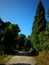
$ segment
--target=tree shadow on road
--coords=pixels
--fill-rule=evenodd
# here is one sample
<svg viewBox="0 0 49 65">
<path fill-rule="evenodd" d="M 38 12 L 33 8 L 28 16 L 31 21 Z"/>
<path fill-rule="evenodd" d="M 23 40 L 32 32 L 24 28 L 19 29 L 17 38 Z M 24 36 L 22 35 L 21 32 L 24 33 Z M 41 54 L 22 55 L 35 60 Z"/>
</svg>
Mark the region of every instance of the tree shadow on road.
<svg viewBox="0 0 49 65">
<path fill-rule="evenodd" d="M 15 64 L 8 64 L 11 65 L 32 65 L 30 64 L 22 63 L 19 63 Z M 1 65 L 7 65 L 5 64 L 0 64 Z"/>
<path fill-rule="evenodd" d="M 10 64 L 13 65 L 32 65 L 30 64 L 23 63 L 20 63 L 16 64 Z"/>
<path fill-rule="evenodd" d="M 18 53 L 15 55 L 20 56 L 30 56 L 30 54 L 28 53 Z"/>
</svg>

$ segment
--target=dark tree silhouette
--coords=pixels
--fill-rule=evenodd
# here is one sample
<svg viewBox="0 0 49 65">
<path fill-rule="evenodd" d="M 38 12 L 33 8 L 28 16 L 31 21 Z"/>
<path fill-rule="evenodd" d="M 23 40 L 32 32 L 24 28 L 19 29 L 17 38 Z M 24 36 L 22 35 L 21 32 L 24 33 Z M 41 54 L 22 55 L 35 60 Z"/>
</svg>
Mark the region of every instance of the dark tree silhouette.
<svg viewBox="0 0 49 65">
<path fill-rule="evenodd" d="M 32 30 L 31 37 L 30 37 L 33 44 L 32 44 L 34 49 L 38 52 L 38 50 L 40 46 L 39 34 L 42 32 L 46 31 L 46 22 L 47 22 L 45 18 L 45 10 L 43 5 L 41 1 L 40 1 L 37 8 L 35 18 L 33 23 Z"/>
<path fill-rule="evenodd" d="M 16 39 L 18 35 L 18 34 L 20 31 L 20 30 L 17 24 L 16 25 L 12 24 L 9 26 L 10 27 L 5 30 L 4 41 L 3 40 L 5 47 L 5 53 L 15 53 L 13 52 L 16 47 L 17 39 Z"/>
<path fill-rule="evenodd" d="M 39 43 L 38 37 L 39 33 L 46 30 L 46 23 L 45 14 L 45 10 L 41 1 L 40 1 L 37 8 L 36 13 L 35 19 L 33 24 L 31 38 L 32 36 L 33 43 Z"/>
<path fill-rule="evenodd" d="M 31 47 L 31 40 L 30 39 L 26 39 L 24 46 L 25 46 L 25 50 L 29 51 Z"/>
<path fill-rule="evenodd" d="M 32 33 L 33 34 L 39 34 L 41 32 L 46 30 L 46 23 L 45 14 L 45 10 L 41 1 L 40 1 L 37 8 L 36 13 L 35 19 L 33 24 Z"/>
<path fill-rule="evenodd" d="M 26 41 L 26 36 L 24 34 L 20 34 L 19 36 L 18 34 L 18 40 L 19 50 L 22 50 L 23 46 L 24 48 L 25 39 Z"/>
</svg>

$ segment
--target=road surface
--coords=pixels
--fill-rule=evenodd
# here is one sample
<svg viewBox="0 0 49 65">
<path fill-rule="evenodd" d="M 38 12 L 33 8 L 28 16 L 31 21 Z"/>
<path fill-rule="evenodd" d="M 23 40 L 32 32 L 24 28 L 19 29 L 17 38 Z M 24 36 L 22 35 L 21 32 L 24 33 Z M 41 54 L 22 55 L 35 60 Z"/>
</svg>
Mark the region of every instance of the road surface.
<svg viewBox="0 0 49 65">
<path fill-rule="evenodd" d="M 5 64 L 8 65 L 37 65 L 36 62 L 35 62 L 33 57 L 29 56 L 14 56 Z"/>
</svg>

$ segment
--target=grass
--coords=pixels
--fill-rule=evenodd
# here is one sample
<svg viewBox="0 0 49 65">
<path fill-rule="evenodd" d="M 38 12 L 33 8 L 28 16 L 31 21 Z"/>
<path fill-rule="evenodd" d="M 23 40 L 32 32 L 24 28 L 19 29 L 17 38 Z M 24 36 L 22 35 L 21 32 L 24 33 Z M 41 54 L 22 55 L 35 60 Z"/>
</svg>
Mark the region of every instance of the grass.
<svg viewBox="0 0 49 65">
<path fill-rule="evenodd" d="M 4 56 L 0 56 L 0 64 L 4 64 L 13 57 L 11 56 L 13 55 L 6 55 Z"/>
<path fill-rule="evenodd" d="M 40 52 L 38 56 L 35 57 L 35 59 L 39 64 L 40 65 L 49 65 L 49 51 L 42 51 L 44 52 Z"/>
</svg>

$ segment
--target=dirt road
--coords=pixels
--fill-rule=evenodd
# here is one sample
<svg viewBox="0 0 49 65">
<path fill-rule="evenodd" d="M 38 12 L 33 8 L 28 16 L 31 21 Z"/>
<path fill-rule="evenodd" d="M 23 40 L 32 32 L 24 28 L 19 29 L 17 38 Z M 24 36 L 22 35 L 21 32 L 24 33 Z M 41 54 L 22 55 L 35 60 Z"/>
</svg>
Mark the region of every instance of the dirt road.
<svg viewBox="0 0 49 65">
<path fill-rule="evenodd" d="M 36 65 L 36 62 L 35 62 L 33 57 L 27 56 L 15 56 L 11 58 L 6 64 L 7 65 Z"/>
</svg>

